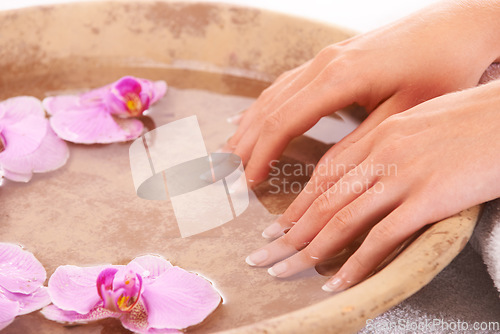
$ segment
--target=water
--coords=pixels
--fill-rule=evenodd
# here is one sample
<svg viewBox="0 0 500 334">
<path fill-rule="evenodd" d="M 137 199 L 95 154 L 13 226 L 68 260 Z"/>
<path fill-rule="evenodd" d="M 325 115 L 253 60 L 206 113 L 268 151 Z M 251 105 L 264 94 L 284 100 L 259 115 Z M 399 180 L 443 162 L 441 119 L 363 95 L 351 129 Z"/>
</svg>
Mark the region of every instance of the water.
<svg viewBox="0 0 500 334">
<path fill-rule="evenodd" d="M 64 167 L 54 172 L 36 175 L 28 184 L 5 182 L 0 188 L 0 241 L 21 243 L 42 262 L 50 276 L 59 265 L 70 264 L 83 266 L 109 263 L 125 264 L 137 256 L 150 253 L 159 254 L 184 269 L 196 272 L 211 280 L 224 297 L 224 303 L 201 325 L 193 328 L 192 332 L 209 332 L 242 326 L 293 311 L 327 298 L 329 294 L 320 289 L 327 279 L 312 270 L 288 279 L 277 279 L 267 274 L 266 268 L 250 268 L 244 261 L 248 253 L 268 243 L 260 234 L 294 198 L 294 194 L 270 195 L 266 184 L 262 185 L 251 195 L 249 208 L 239 217 L 220 227 L 189 238 L 180 237 L 170 201 L 147 201 L 136 196 L 129 165 L 128 154 L 129 143 L 117 143 L 108 145 L 70 145 L 70 159 Z M 143 119 L 149 129 L 183 117 L 197 115 L 208 150 L 212 152 L 218 149 L 237 128 L 226 122 L 227 118 L 248 107 L 268 82 L 212 73 L 160 68 L 120 67 L 73 69 L 61 65 L 47 80 L 33 73 L 18 77 L 0 90 L 2 99 L 18 95 L 32 95 L 42 98 L 55 92 L 73 92 L 106 84 L 124 75 L 133 75 L 154 80 L 165 79 L 170 86 L 166 97 L 153 107 L 148 117 Z M 4 332 L 66 333 L 70 331 L 61 325 L 45 320 L 39 313 L 17 318 Z M 300 163 L 314 163 L 328 147 L 303 137 L 295 141 L 287 151 L 287 158 Z M 115 320 L 106 320 L 94 324 L 72 328 L 70 333 L 126 333 Z M 292 181 L 306 182 L 307 177 L 292 176 Z M 305 151 L 300 149 L 304 145 L 313 146 Z"/>
</svg>

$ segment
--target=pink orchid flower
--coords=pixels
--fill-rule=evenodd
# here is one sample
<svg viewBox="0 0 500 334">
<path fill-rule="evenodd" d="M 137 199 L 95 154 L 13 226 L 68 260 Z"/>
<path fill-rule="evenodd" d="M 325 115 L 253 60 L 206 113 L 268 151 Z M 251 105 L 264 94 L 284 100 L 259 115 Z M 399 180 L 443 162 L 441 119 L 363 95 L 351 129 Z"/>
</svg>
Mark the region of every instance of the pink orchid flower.
<svg viewBox="0 0 500 334">
<path fill-rule="evenodd" d="M 0 175 L 14 181 L 26 182 L 30 180 L 34 172 L 38 173 L 52 171 L 64 165 L 68 159 L 69 153 L 66 143 L 57 137 L 51 129 L 40 101 L 34 97 L 22 96 L 8 99 L 0 103 Z"/>
<path fill-rule="evenodd" d="M 42 313 L 48 319 L 60 322 L 75 324 L 112 317 L 120 319 L 125 328 L 138 333 L 177 333 L 181 330 L 201 322 L 218 307 L 221 301 L 220 295 L 208 281 L 198 275 L 173 266 L 160 256 L 146 255 L 135 259 L 125 266 L 115 265 L 88 267 L 79 267 L 69 265 L 58 267 L 49 280 L 48 287 L 53 304 L 43 309 Z"/>
<path fill-rule="evenodd" d="M 166 82 L 162 81 L 153 82 L 149 80 L 126 76 L 111 84 L 79 95 L 65 95 L 48 97 L 43 100 L 43 104 L 48 113 L 52 115 L 50 119 L 50 124 L 59 137 L 70 142 L 87 144 L 120 142 L 134 139 L 141 135 L 143 128 L 143 123 L 133 117 L 140 116 L 153 104 L 165 95 L 167 88 Z"/>
<path fill-rule="evenodd" d="M 16 245 L 5 243 L 0 243 L 0 331 L 10 324 L 16 316 L 30 313 L 50 304 L 50 298 L 46 287 L 42 286 L 46 278 L 46 271 L 38 260 L 29 252 Z"/>
</svg>

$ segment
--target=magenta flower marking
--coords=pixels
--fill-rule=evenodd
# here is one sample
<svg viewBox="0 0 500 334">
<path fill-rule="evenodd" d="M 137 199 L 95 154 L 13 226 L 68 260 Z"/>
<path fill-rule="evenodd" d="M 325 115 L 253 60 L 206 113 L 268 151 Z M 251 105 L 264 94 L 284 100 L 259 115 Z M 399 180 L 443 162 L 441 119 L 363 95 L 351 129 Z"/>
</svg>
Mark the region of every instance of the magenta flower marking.
<svg viewBox="0 0 500 334">
<path fill-rule="evenodd" d="M 141 115 L 153 104 L 165 95 L 168 85 L 163 81 L 152 82 L 148 80 L 126 76 L 111 84 L 79 95 L 64 95 L 44 98 L 43 104 L 48 113 L 52 115 L 50 119 L 50 124 L 59 137 L 68 141 L 87 144 L 120 142 L 134 139 L 141 135 L 143 128 L 142 122 L 133 118 Z"/>
<path fill-rule="evenodd" d="M 37 259 L 29 252 L 16 245 L 5 243 L 0 243 L 0 330 L 6 327 L 13 321 L 16 316 L 30 313 L 50 304 L 50 298 L 47 289 L 42 286 L 46 278 L 46 271 Z"/>
<path fill-rule="evenodd" d="M 135 259 L 125 266 L 113 265 L 90 267 L 60 266 L 49 279 L 48 288 L 53 304 L 44 308 L 42 312 L 48 319 L 65 323 L 81 323 L 110 317 L 119 319 L 125 328 L 138 333 L 177 333 L 181 330 L 201 322 L 218 307 L 221 301 L 220 295 L 211 284 L 201 276 L 173 266 L 166 260 L 158 256 L 147 255 Z"/>
<path fill-rule="evenodd" d="M 64 165 L 68 159 L 69 153 L 66 143 L 57 137 L 50 127 L 41 103 L 37 98 L 22 96 L 8 99 L 0 103 L 0 174 L 11 180 L 26 182 L 30 180 L 33 172 L 38 173 L 52 171 Z"/>
</svg>

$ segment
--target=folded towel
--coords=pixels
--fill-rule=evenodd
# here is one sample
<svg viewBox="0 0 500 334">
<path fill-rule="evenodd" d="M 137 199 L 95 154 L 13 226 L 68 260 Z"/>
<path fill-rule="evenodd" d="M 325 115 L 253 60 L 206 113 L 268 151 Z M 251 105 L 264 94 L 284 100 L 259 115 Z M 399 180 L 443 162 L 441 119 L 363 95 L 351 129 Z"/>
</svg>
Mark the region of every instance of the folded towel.
<svg viewBox="0 0 500 334">
<path fill-rule="evenodd" d="M 481 255 L 495 286 L 500 294 L 500 198 L 493 201 L 486 203 L 482 214 L 471 239 L 471 243 L 475 250 Z"/>
</svg>

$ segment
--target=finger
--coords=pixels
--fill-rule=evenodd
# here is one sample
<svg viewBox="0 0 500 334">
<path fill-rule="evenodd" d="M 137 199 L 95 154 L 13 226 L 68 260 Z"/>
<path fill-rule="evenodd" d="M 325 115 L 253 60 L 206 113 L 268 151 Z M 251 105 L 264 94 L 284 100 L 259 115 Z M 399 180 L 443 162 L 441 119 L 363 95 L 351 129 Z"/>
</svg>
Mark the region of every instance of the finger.
<svg viewBox="0 0 500 334">
<path fill-rule="evenodd" d="M 238 147 L 243 137 L 246 139 L 246 144 L 237 153 L 242 159 L 246 163 L 250 153 L 246 150 L 253 148 L 264 119 L 262 116 L 266 116 L 272 113 L 290 98 L 306 86 L 312 81 L 321 73 L 331 60 L 334 57 L 338 54 L 340 48 L 333 46 L 325 48 L 313 59 L 291 71 L 290 75 L 286 75 L 281 79 L 263 92 L 253 107 L 253 112 L 248 115 L 248 121 L 239 128 L 228 144 L 228 146 Z M 249 135 L 250 124 L 256 133 Z"/>
<path fill-rule="evenodd" d="M 273 269 L 277 275 L 285 274 L 288 276 L 299 271 L 298 268 L 304 268 L 309 267 L 322 260 L 322 253 L 312 254 L 311 250 L 315 250 L 319 247 L 317 239 L 325 232 L 323 232 L 328 226 L 328 231 L 337 228 L 341 228 L 343 234 L 341 235 L 335 231 L 326 236 L 331 238 L 322 246 L 331 248 L 336 246 L 340 250 L 345 247 L 344 245 L 355 239 L 355 235 L 351 237 L 347 232 L 367 223 L 372 219 L 373 213 L 378 212 L 390 204 L 391 196 L 373 196 L 376 189 L 380 186 L 378 181 L 367 191 L 345 206 L 337 210 L 336 214 L 330 219 L 326 225 L 307 246 L 305 244 L 298 248 L 300 238 L 299 234 L 291 234 L 292 240 L 288 235 L 297 225 L 292 228 L 287 234 L 262 248 L 266 252 L 260 252 L 261 255 L 265 253 L 267 257 L 264 261 L 261 257 L 258 265 L 267 265 L 297 253 L 297 254 L 291 257 L 292 261 L 281 261 L 289 268 L 290 273 L 278 273 L 278 270 Z M 348 215 L 352 220 L 354 217 L 347 214 L 355 212 L 356 209 L 361 213 L 355 217 L 356 221 L 348 221 Z M 373 210 L 366 210 L 365 205 L 369 205 Z M 308 262 L 305 267 L 303 257 Z M 307 225 L 302 227 L 307 230 Z M 299 258 L 296 256 L 302 253 Z M 249 259 L 253 260 L 252 255 Z M 337 248 L 331 250 L 334 252 Z M 299 253 L 296 252 L 302 249 Z"/>
<path fill-rule="evenodd" d="M 296 254 L 274 265 L 269 271 L 271 275 L 279 277 L 288 277 L 325 261 L 329 258 L 340 252 L 388 213 L 397 205 L 397 192 L 389 193 L 385 193 L 381 196 L 380 192 L 384 185 L 383 183 L 379 182 L 352 202 L 337 212 L 333 217 L 311 242 L 308 246 Z"/>
<path fill-rule="evenodd" d="M 364 146 L 357 145 L 352 148 L 354 149 L 343 152 L 333 159 L 323 159 L 322 163 L 317 165 L 311 178 L 304 188 L 283 214 L 272 224 L 264 230 L 263 237 L 268 238 L 276 238 L 283 235 L 285 230 L 290 229 L 304 214 L 316 199 L 344 176 L 363 162 L 367 157 L 369 152 Z"/>
<path fill-rule="evenodd" d="M 323 290 L 327 291 L 336 292 L 344 290 L 360 282 L 374 271 L 378 265 L 398 247 L 403 242 L 423 226 L 431 222 L 426 220 L 419 216 L 417 207 L 403 204 L 393 211 L 372 229 L 358 250 L 354 253 L 334 276 L 323 286 Z"/>
<path fill-rule="evenodd" d="M 254 123 L 256 115 L 263 109 L 264 109 L 275 100 L 277 96 L 281 96 L 282 91 L 302 73 L 308 64 L 308 61 L 300 66 L 284 73 L 270 86 L 263 91 L 262 93 L 241 119 L 238 129 L 232 137 L 228 141 L 224 148 L 227 149 L 234 149 L 250 126 Z"/>
<path fill-rule="evenodd" d="M 374 175 L 365 175 L 360 172 L 362 169 L 362 164 L 357 168 L 352 170 L 318 197 L 316 199 L 304 214 L 290 230 L 290 231 L 279 239 L 263 248 L 267 251 L 269 256 L 262 262 L 257 262 L 253 254 L 249 256 L 250 262 L 256 265 L 264 266 L 280 260 L 306 247 L 309 243 L 339 211 L 365 192 L 377 181 L 378 176 Z"/>
<path fill-rule="evenodd" d="M 359 89 L 365 89 L 358 85 L 359 81 L 355 79 L 349 80 L 340 73 L 333 73 L 337 70 L 334 64 L 326 67 L 316 78 L 281 105 L 278 109 L 265 119 L 260 129 L 254 129 L 254 134 L 250 137 L 242 139 L 235 152 L 250 151 L 251 155 L 246 170 L 249 179 L 260 181 L 266 178 L 270 167 L 267 163 L 279 157 L 290 140 L 306 131 L 318 122 L 320 118 L 355 102 L 355 96 L 360 93 Z"/>
<path fill-rule="evenodd" d="M 409 108 L 409 102 L 399 94 L 396 94 L 385 101 L 369 114 L 367 118 L 353 131 L 337 143 L 331 147 L 323 157 L 334 157 L 361 139 L 391 115 L 401 112 Z"/>
</svg>

